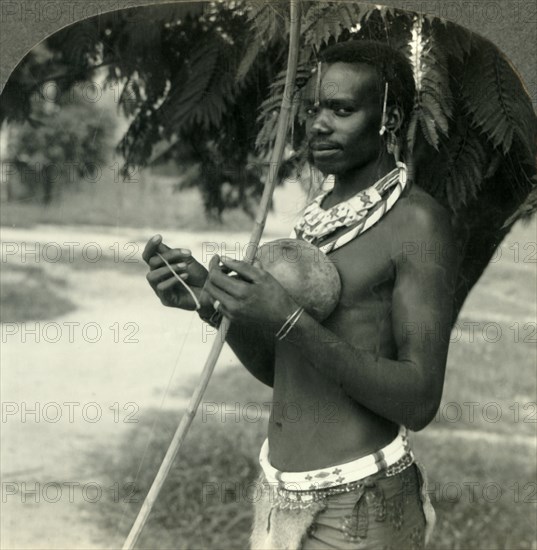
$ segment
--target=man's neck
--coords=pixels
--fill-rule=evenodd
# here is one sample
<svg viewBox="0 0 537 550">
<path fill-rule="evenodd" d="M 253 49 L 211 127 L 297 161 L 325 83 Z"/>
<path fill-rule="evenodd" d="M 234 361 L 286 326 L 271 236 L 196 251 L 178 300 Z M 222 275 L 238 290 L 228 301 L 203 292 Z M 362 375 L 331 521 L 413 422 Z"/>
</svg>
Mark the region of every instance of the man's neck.
<svg viewBox="0 0 537 550">
<path fill-rule="evenodd" d="M 335 204 L 348 199 L 361 191 L 365 190 L 396 167 L 395 161 L 393 156 L 383 155 L 381 159 L 373 161 L 365 165 L 344 173 L 335 175 L 335 179 L 334 186 L 331 193 L 332 201 Z"/>
</svg>

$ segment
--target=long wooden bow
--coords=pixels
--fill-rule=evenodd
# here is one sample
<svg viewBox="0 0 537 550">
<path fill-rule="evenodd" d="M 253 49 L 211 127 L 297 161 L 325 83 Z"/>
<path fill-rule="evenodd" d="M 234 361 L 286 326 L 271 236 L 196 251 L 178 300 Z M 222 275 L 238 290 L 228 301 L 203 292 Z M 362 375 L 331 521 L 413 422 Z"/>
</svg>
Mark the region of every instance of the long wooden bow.
<svg viewBox="0 0 537 550">
<path fill-rule="evenodd" d="M 279 114 L 276 138 L 270 161 L 269 172 L 244 260 L 252 264 L 265 226 L 271 200 L 275 187 L 284 149 L 289 124 L 298 60 L 301 9 L 300 0 L 290 0 L 290 37 L 285 85 L 281 108 Z M 167 476 L 182 445 L 198 409 L 223 346 L 230 324 L 228 319 L 224 317 L 221 323 L 217 334 L 197 385 L 191 398 L 186 412 L 180 422 L 160 467 L 135 521 L 123 546 L 123 550 L 130 550 L 134 547 Z"/>
</svg>

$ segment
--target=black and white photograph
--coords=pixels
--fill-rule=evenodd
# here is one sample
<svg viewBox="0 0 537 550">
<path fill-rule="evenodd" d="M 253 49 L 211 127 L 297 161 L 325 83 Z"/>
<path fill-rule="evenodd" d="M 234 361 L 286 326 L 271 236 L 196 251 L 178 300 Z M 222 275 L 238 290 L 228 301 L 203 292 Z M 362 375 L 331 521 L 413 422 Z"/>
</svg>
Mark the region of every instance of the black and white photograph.
<svg viewBox="0 0 537 550">
<path fill-rule="evenodd" d="M 224 0 L 195 2 L 144 0 L 1 0 L 0 5 L 0 486 L 0 550 L 537 550 L 537 3 L 533 0 L 366 3 L 343 0 Z"/>
</svg>

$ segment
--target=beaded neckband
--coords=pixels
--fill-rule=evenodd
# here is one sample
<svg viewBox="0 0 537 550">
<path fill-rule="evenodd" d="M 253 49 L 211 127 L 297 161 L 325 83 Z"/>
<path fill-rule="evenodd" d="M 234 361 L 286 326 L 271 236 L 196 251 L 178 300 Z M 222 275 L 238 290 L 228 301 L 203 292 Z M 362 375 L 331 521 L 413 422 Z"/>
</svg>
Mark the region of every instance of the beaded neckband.
<svg viewBox="0 0 537 550">
<path fill-rule="evenodd" d="M 326 253 L 335 250 L 352 240 L 366 231 L 381 219 L 395 204 L 401 195 L 407 184 L 407 167 L 403 162 L 397 161 L 397 167 L 378 180 L 374 185 L 358 193 L 346 201 L 339 203 L 327 210 L 322 209 L 321 204 L 329 190 L 318 195 L 306 209 L 291 234 L 291 238 L 299 238 L 309 242 L 313 242 L 329 235 L 339 228 L 355 225 L 352 229 L 329 243 L 319 246 L 319 249 Z M 334 177 L 329 175 L 327 179 Z"/>
</svg>

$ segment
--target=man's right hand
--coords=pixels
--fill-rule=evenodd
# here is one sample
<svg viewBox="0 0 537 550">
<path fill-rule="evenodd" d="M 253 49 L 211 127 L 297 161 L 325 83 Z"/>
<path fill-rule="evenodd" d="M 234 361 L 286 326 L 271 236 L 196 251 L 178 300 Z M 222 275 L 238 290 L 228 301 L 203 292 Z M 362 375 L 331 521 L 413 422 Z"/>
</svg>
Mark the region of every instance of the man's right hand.
<svg viewBox="0 0 537 550">
<path fill-rule="evenodd" d="M 155 235 L 148 241 L 142 254 L 142 258 L 149 265 L 150 270 L 146 277 L 150 285 L 163 304 L 168 307 L 175 307 L 188 310 L 194 310 L 196 306 L 193 299 L 184 287 L 171 272 L 169 268 L 156 253 L 160 253 L 172 267 L 177 274 L 194 292 L 201 304 L 204 311 L 211 310 L 212 306 L 208 294 L 202 291 L 209 271 L 193 257 L 190 250 L 184 249 L 172 249 L 163 243 L 161 235 Z"/>
</svg>

